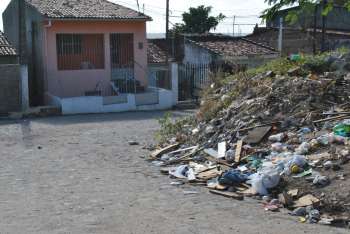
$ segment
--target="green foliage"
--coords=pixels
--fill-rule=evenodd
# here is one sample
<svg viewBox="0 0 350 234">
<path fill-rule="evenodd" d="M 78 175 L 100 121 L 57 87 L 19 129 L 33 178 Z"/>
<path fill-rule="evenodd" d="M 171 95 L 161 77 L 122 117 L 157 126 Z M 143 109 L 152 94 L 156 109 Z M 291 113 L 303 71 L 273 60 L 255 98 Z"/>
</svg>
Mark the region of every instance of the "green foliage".
<svg viewBox="0 0 350 234">
<path fill-rule="evenodd" d="M 172 30 L 173 32 L 178 33 L 194 33 L 201 34 L 209 32 L 211 29 L 215 29 L 219 23 L 221 21 L 226 17 L 222 14 L 217 15 L 219 16 L 210 16 L 211 10 L 212 12 L 212 7 L 206 7 L 202 5 L 195 8 L 191 7 L 188 12 L 183 13 L 182 15 L 183 21 L 184 23 L 179 24 L 175 24 L 175 25 Z"/>
<path fill-rule="evenodd" d="M 295 23 L 299 15 L 303 14 L 307 15 L 311 14 L 316 5 L 319 4 L 326 3 L 321 14 L 325 16 L 329 14 L 333 9 L 335 4 L 343 6 L 350 11 L 350 0 L 330 0 L 326 1 L 320 0 L 265 0 L 271 7 L 267 8 L 263 13 L 262 18 L 266 20 L 272 20 L 277 13 L 277 12 L 286 7 L 291 7 L 297 5 L 300 7 L 295 10 L 290 12 L 286 20 L 291 23 Z"/>
<path fill-rule="evenodd" d="M 158 142 L 162 144 L 163 143 L 168 139 L 172 137 L 175 137 L 177 133 L 181 131 L 184 126 L 193 123 L 194 119 L 191 117 L 180 118 L 176 120 L 175 120 L 170 112 L 166 112 L 163 117 L 158 119 L 158 122 L 160 126 L 160 129 L 156 132 L 155 137 Z"/>
</svg>

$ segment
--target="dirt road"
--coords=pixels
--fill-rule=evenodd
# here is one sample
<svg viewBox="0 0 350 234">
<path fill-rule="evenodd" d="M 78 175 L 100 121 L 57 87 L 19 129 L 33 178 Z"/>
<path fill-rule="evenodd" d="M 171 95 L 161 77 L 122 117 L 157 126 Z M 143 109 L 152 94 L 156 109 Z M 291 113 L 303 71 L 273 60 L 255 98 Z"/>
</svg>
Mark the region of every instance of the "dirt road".
<svg viewBox="0 0 350 234">
<path fill-rule="evenodd" d="M 145 162 L 143 158 L 148 152 L 142 149 L 142 145 L 153 141 L 153 133 L 158 127 L 156 118 L 163 116 L 161 112 L 132 113 L 60 117 L 10 122 L 0 122 L 0 147 L 1 151 L 0 176 L 0 233 L 23 234 L 39 233 L 48 234 L 55 233 L 87 234 L 91 233 L 100 234 L 144 234 L 148 233 L 163 234 L 181 234 L 260 233 L 349 233 L 348 230 L 331 228 L 323 226 L 299 224 L 296 219 L 284 214 L 265 212 L 257 202 L 252 200 L 237 201 L 212 195 L 204 188 L 183 186 L 177 187 L 169 185 L 170 179 L 159 174 L 158 169 Z M 128 146 L 129 139 L 140 142 L 141 146 Z M 185 195 L 184 191 L 198 191 L 198 194 Z M 184 113 L 174 113 L 178 116 Z"/>
</svg>

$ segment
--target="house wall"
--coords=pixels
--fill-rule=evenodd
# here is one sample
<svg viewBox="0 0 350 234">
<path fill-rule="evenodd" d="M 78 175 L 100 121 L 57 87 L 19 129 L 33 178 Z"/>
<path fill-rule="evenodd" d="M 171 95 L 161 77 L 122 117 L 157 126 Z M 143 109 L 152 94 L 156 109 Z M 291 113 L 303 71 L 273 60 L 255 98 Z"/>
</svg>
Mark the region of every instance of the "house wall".
<svg viewBox="0 0 350 234">
<path fill-rule="evenodd" d="M 134 35 L 135 71 L 134 71 L 136 79 L 141 81 L 142 85 L 147 86 L 147 51 L 146 28 L 146 22 L 138 22 L 108 21 L 52 21 L 51 27 L 47 27 L 46 36 L 47 40 L 45 45 L 47 49 L 45 61 L 47 65 L 47 72 L 48 92 L 53 95 L 61 97 L 69 97 L 84 96 L 85 92 L 94 90 L 98 82 L 101 82 L 103 88 L 110 87 L 111 75 L 110 42 L 110 33 L 133 33 Z M 91 33 L 96 34 L 104 34 L 105 64 L 104 69 L 74 70 L 63 71 L 57 69 L 56 34 L 59 33 L 78 33 L 87 34 Z M 139 49 L 139 43 L 143 43 L 143 48 Z"/>
<path fill-rule="evenodd" d="M 14 47 L 15 47 L 18 52 L 19 50 L 19 29 L 18 4 L 18 0 L 12 0 L 9 4 L 5 10 L 2 15 L 3 23 L 3 27 L 4 33 L 12 45 Z"/>
<path fill-rule="evenodd" d="M 185 42 L 184 50 L 185 50 L 183 62 L 184 64 L 188 63 L 193 64 L 210 64 L 212 61 L 213 63 L 213 55 L 207 50 L 194 44 L 191 42 Z"/>
<path fill-rule="evenodd" d="M 12 64 L 2 65 L 0 63 L 0 75 L 1 73 L 0 80 L 0 113 L 5 113 L 19 111 L 21 110 L 21 100 L 20 71 L 20 67 L 17 63 L 16 65 Z"/>
<path fill-rule="evenodd" d="M 0 64 L 17 64 L 19 63 L 18 58 L 18 56 L 0 56 Z"/>
<path fill-rule="evenodd" d="M 26 64 L 28 67 L 28 77 L 31 105 L 38 105 L 43 104 L 43 100 L 45 89 L 43 54 L 43 31 L 42 24 L 43 18 L 33 7 L 28 5 L 23 0 L 23 7 L 21 11 L 18 4 L 19 0 L 12 0 L 4 12 L 2 16 L 3 17 L 4 33 L 9 41 L 16 49 L 19 55 L 20 64 Z"/>
</svg>

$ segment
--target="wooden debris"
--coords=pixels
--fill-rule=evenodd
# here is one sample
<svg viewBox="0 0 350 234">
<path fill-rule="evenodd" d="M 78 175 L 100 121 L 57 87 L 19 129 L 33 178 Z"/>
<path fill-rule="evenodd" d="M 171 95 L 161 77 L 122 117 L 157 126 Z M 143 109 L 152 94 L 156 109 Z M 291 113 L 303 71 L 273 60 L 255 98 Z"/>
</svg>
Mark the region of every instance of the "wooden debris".
<svg viewBox="0 0 350 234">
<path fill-rule="evenodd" d="M 234 192 L 221 191 L 215 190 L 209 190 L 210 192 L 214 194 L 219 195 L 226 197 L 231 198 L 238 200 L 243 200 L 244 198 L 243 196 Z"/>
<path fill-rule="evenodd" d="M 208 170 L 200 173 L 196 175 L 196 179 L 197 178 L 201 180 L 209 180 L 217 177 L 221 175 L 222 171 L 220 171 L 216 168 L 214 168 L 209 170 Z"/>
<path fill-rule="evenodd" d="M 278 198 L 279 202 L 285 206 L 289 206 L 293 204 L 293 201 L 292 196 L 285 192 L 284 192 L 280 194 L 279 193 Z"/>
<path fill-rule="evenodd" d="M 241 154 L 242 150 L 243 142 L 244 141 L 240 140 L 237 142 L 237 145 L 235 155 L 235 162 L 238 163 L 240 162 L 241 158 Z"/>
<path fill-rule="evenodd" d="M 267 123 L 266 124 L 262 124 L 252 127 L 242 128 L 237 131 L 239 132 L 246 131 L 261 127 L 272 125 L 280 124 L 282 122 L 280 121 L 275 122 L 277 121 L 273 122 Z"/>
<path fill-rule="evenodd" d="M 228 163 L 224 160 L 218 159 L 213 157 L 209 155 L 210 156 L 206 156 L 205 158 L 210 161 L 215 162 L 219 164 L 221 164 L 230 168 L 232 168 L 232 165 Z"/>
<path fill-rule="evenodd" d="M 299 193 L 299 190 L 297 189 L 292 189 L 294 190 L 290 190 L 286 193 L 289 195 L 293 198 L 294 198 L 298 197 Z"/>
<path fill-rule="evenodd" d="M 310 194 L 309 194 L 307 195 L 306 195 L 298 199 L 295 203 L 293 207 L 304 207 L 313 205 L 317 205 L 320 201 L 319 199 Z"/>
<path fill-rule="evenodd" d="M 188 158 L 192 156 L 202 150 L 202 148 L 195 147 L 197 148 L 193 148 L 191 152 L 183 156 L 170 161 L 165 162 L 164 164 L 165 166 L 170 165 L 181 162 L 190 160 Z"/>
<path fill-rule="evenodd" d="M 271 126 L 268 126 L 264 127 L 260 127 L 256 128 L 249 132 L 246 138 L 244 138 L 244 142 L 248 144 L 256 144 L 261 142 L 267 134 L 271 131 L 272 127 Z"/>
<path fill-rule="evenodd" d="M 179 147 L 179 143 L 175 143 L 177 144 L 170 145 L 161 149 L 156 150 L 151 153 L 150 157 L 153 159 L 155 159 L 161 157 L 162 155 L 174 150 Z"/>
<path fill-rule="evenodd" d="M 243 191 L 239 192 L 239 194 L 241 194 L 245 196 L 254 196 L 258 194 L 253 188 L 248 188 L 250 189 L 247 189 Z"/>
<path fill-rule="evenodd" d="M 324 122 L 335 120 L 338 120 L 348 118 L 350 117 L 350 115 L 339 115 L 341 116 L 331 117 L 327 118 L 318 120 L 317 121 L 313 121 L 314 124 Z"/>
<path fill-rule="evenodd" d="M 191 147 L 180 149 L 173 151 L 172 151 L 167 154 L 171 154 L 170 155 L 179 153 L 191 150 L 198 148 L 198 146 L 193 146 Z"/>
</svg>

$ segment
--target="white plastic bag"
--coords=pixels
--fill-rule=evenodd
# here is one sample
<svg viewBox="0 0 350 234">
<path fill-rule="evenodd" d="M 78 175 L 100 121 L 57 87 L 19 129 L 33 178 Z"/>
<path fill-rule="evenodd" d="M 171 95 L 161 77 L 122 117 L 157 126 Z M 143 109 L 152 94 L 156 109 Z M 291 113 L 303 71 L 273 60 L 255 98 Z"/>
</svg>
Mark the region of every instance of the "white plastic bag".
<svg viewBox="0 0 350 234">
<path fill-rule="evenodd" d="M 268 193 L 267 189 L 270 189 L 275 187 L 279 184 L 280 180 L 280 170 L 279 168 L 275 168 L 269 167 L 271 168 L 266 168 L 250 176 L 249 175 L 249 180 L 247 183 L 251 184 L 253 189 L 259 194 L 262 195 L 268 195 Z"/>
</svg>

